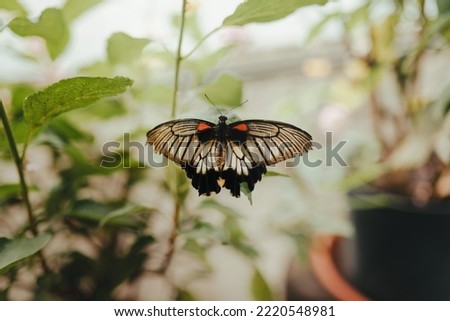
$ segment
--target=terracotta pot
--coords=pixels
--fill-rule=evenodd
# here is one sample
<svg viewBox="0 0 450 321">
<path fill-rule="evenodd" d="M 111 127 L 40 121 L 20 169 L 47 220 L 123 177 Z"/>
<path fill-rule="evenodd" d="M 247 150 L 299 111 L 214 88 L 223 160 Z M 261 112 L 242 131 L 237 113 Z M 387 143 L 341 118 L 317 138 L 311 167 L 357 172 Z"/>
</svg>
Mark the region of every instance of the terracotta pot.
<svg viewBox="0 0 450 321">
<path fill-rule="evenodd" d="M 342 252 L 342 249 L 348 249 L 348 241 L 338 236 L 332 235 L 320 235 L 315 237 L 314 241 L 310 250 L 310 261 L 312 270 L 315 277 L 325 291 L 331 295 L 334 299 L 348 301 L 355 301 L 368 300 L 368 297 L 352 285 L 348 280 L 348 272 L 344 262 L 350 253 L 350 251 Z"/>
</svg>

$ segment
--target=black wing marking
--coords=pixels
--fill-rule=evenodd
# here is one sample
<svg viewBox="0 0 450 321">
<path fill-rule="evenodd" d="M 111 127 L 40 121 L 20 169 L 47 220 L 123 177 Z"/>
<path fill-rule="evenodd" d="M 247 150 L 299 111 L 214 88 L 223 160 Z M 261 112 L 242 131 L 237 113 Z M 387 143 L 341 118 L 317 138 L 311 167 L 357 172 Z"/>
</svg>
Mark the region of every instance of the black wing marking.
<svg viewBox="0 0 450 321">
<path fill-rule="evenodd" d="M 281 122 L 260 120 L 246 120 L 233 123 L 229 125 L 232 128 L 240 125 L 245 124 L 247 128 L 246 135 L 246 140 L 241 149 L 254 163 L 259 164 L 272 165 L 305 153 L 312 148 L 312 138 L 310 134 L 299 128 L 290 124 Z"/>
<path fill-rule="evenodd" d="M 262 179 L 262 177 L 266 172 L 266 167 L 264 163 L 258 163 L 252 159 L 252 155 L 248 153 L 240 146 L 240 142 L 229 140 L 226 141 L 226 149 L 224 165 L 220 177 L 225 180 L 224 187 L 230 190 L 231 194 L 236 197 L 240 197 L 240 184 L 244 182 L 246 183 L 250 191 L 253 191 L 255 183 Z"/>
<path fill-rule="evenodd" d="M 188 178 L 191 179 L 191 183 L 194 188 L 198 190 L 199 196 L 204 195 L 209 196 L 212 192 L 219 193 L 221 189 L 221 187 L 218 182 L 220 177 L 220 173 L 212 169 L 207 170 L 205 174 L 197 173 L 197 167 L 195 167 L 190 164 L 185 164 L 183 168 Z"/>
</svg>

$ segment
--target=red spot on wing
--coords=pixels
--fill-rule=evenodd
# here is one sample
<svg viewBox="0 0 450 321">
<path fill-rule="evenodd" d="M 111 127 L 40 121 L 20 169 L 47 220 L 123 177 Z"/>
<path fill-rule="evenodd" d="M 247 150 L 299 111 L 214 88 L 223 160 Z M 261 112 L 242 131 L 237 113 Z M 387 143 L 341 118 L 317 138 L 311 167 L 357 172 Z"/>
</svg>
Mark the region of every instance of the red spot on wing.
<svg viewBox="0 0 450 321">
<path fill-rule="evenodd" d="M 239 124 L 235 126 L 231 127 L 234 129 L 239 131 L 246 132 L 249 130 L 248 126 L 244 123 L 240 123 L 242 124 Z"/>
<path fill-rule="evenodd" d="M 212 128 L 211 127 L 209 124 L 201 122 L 201 124 L 200 122 L 197 126 L 197 130 L 199 131 L 202 131 L 208 129 Z"/>
</svg>

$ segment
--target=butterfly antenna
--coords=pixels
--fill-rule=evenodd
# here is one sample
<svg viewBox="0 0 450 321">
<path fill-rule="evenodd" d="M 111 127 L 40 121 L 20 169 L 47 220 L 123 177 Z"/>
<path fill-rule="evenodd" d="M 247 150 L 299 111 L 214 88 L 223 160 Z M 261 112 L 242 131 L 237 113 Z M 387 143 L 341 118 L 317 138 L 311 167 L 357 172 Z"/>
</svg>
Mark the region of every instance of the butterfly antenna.
<svg viewBox="0 0 450 321">
<path fill-rule="evenodd" d="M 220 110 L 212 101 L 205 92 L 204 95 L 208 101 L 212 104 L 221 116 L 223 116 L 222 112 Z"/>
<path fill-rule="evenodd" d="M 225 114 L 222 114 L 221 110 L 216 106 L 206 93 L 204 93 L 204 95 L 209 102 L 214 106 L 220 115 L 224 116 L 226 115 L 235 109 L 240 107 L 249 101 L 248 100 L 248 99 L 236 106 L 231 108 L 232 109 L 227 110 Z"/>
<path fill-rule="evenodd" d="M 247 100 L 249 99 L 246 100 L 238 105 L 234 107 L 230 108 L 232 109 L 227 110 L 226 114 L 225 115 L 229 113 L 235 109 L 239 108 L 240 107 L 249 101 Z"/>
</svg>

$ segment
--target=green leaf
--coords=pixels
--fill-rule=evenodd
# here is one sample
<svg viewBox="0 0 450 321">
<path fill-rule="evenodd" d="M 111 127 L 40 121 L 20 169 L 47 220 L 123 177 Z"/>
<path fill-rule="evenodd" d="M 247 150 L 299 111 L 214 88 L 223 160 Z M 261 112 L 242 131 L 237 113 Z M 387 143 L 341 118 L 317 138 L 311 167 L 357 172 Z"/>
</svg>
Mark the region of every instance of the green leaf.
<svg viewBox="0 0 450 321">
<path fill-rule="evenodd" d="M 190 36 L 196 42 L 197 42 L 201 41 L 204 35 L 198 21 L 199 19 L 199 15 L 195 14 L 190 15 L 190 14 L 185 16 L 184 26 L 185 32 L 185 34 Z M 173 15 L 171 20 L 173 26 L 177 31 L 180 27 L 181 23 L 181 16 L 179 15 Z"/>
<path fill-rule="evenodd" d="M 26 137 L 28 132 L 28 128 L 25 122 L 23 114 L 23 101 L 26 96 L 34 92 L 36 90 L 29 86 L 21 84 L 17 84 L 10 88 L 11 94 L 12 94 L 10 115 L 11 125 L 16 144 L 22 144 Z M 11 157 L 11 153 L 8 142 L 7 142 L 3 127 L 0 127 L 0 151 L 5 159 Z"/>
<path fill-rule="evenodd" d="M 196 77 L 196 81 L 200 82 L 204 79 L 205 75 L 208 75 L 213 68 L 225 57 L 227 57 L 231 50 L 232 50 L 233 46 L 229 45 L 230 46 L 223 47 L 211 53 L 203 55 L 197 58 L 190 56 L 190 59 L 184 61 L 184 66 L 188 69 L 194 69 Z"/>
<path fill-rule="evenodd" d="M 27 96 L 28 96 L 36 92 L 36 88 L 27 84 L 19 84 L 15 86 L 14 86 L 11 91 L 12 95 L 12 101 L 11 101 L 13 116 L 13 122 L 15 122 L 20 119 L 23 120 L 23 102 Z"/>
<path fill-rule="evenodd" d="M 48 243 L 52 236 L 48 234 L 42 234 L 34 238 L 26 238 L 24 237 L 16 239 L 11 240 L 3 238 L 0 238 L 0 274 L 5 272 L 14 265 L 38 252 Z"/>
<path fill-rule="evenodd" d="M 17 12 L 20 16 L 25 16 L 26 14 L 26 12 L 22 5 L 17 1 L 15 0 L 2 0 L 0 3 L 0 8 L 13 12 Z"/>
<path fill-rule="evenodd" d="M 269 22 L 283 18 L 300 8 L 311 5 L 324 5 L 329 0 L 284 0 L 280 1 L 266 0 L 249 0 L 239 5 L 233 14 L 225 18 L 222 24 L 224 26 L 228 26 L 233 25 L 238 26 L 242 26 L 249 23 L 260 22 Z"/>
<path fill-rule="evenodd" d="M 102 0 L 85 0 L 81 1 L 77 0 L 67 0 L 62 10 L 63 10 L 63 15 L 67 22 L 70 22 L 74 20 L 88 10 L 94 6 L 102 2 Z"/>
<path fill-rule="evenodd" d="M 401 64 L 401 72 L 405 75 L 409 75 L 414 72 L 415 68 L 416 60 L 421 54 L 423 52 L 428 49 L 428 47 L 433 40 L 436 35 L 440 33 L 444 36 L 448 43 L 450 43 L 450 11 L 445 13 L 441 14 L 435 19 L 431 21 L 428 26 L 422 34 L 418 40 L 415 46 L 408 54 Z"/>
<path fill-rule="evenodd" d="M 181 232 L 182 235 L 187 238 L 188 242 L 190 238 L 197 240 L 201 239 L 204 240 L 218 240 L 223 241 L 223 231 L 221 227 L 217 227 L 208 222 L 206 222 L 197 217 L 195 217 L 189 220 L 188 229 L 183 228 Z"/>
<path fill-rule="evenodd" d="M 25 119 L 31 128 L 37 128 L 41 126 L 49 120 L 60 114 L 74 109 L 83 107 L 92 103 L 101 98 L 116 95 L 125 91 L 127 87 L 132 85 L 133 81 L 131 79 L 123 77 L 108 78 L 98 77 L 78 77 L 62 80 L 52 85 L 41 91 L 27 97 L 24 102 L 24 113 Z"/>
<path fill-rule="evenodd" d="M 98 166 L 98 163 L 89 158 L 85 150 L 80 147 L 78 147 L 74 144 L 61 145 L 61 149 L 69 156 L 73 163 L 71 167 L 76 173 L 80 177 L 90 175 L 111 175 L 114 171 L 108 168 Z M 52 147 L 58 147 L 57 143 L 56 145 Z"/>
<path fill-rule="evenodd" d="M 109 218 L 104 221 L 103 226 L 116 227 L 129 228 L 135 230 L 140 230 L 146 226 L 146 221 L 135 216 L 123 215 L 122 209 L 117 210 L 113 205 L 96 202 L 91 200 L 86 199 L 84 200 L 80 200 L 75 203 L 72 210 L 66 216 L 71 218 L 75 218 L 81 221 L 93 223 L 97 225 L 101 224 L 102 220 L 110 215 L 115 216 Z"/>
<path fill-rule="evenodd" d="M 240 183 L 241 192 L 246 196 L 250 204 L 253 205 L 252 197 L 252 193 L 248 187 L 248 184 L 245 182 L 241 182 L 243 183 Z"/>
<path fill-rule="evenodd" d="M 20 193 L 20 188 L 21 190 L 20 184 L 2 184 L 0 187 L 0 198 L 2 198 L 19 195 Z"/>
<path fill-rule="evenodd" d="M 208 263 L 206 256 L 207 246 L 203 246 L 199 244 L 199 243 L 196 239 L 191 238 L 187 239 L 182 249 L 193 254 L 197 256 L 202 262 L 207 263 Z"/>
<path fill-rule="evenodd" d="M 148 250 L 148 246 L 155 242 L 155 238 L 151 235 L 140 235 L 135 242 L 131 247 L 127 255 L 121 258 L 119 262 L 122 267 L 122 280 L 128 279 L 131 282 L 141 275 L 142 271 L 143 273 L 145 264 L 148 260 L 150 253 Z M 108 250 L 105 254 L 108 256 Z"/>
<path fill-rule="evenodd" d="M 353 29 L 360 24 L 364 25 L 365 24 L 371 19 L 369 17 L 370 13 L 371 2 L 369 1 L 368 1 L 348 15 L 347 29 Z"/>
<path fill-rule="evenodd" d="M 112 221 L 122 217 L 132 216 L 133 215 L 151 211 L 153 210 L 142 206 L 134 205 L 128 204 L 130 205 L 123 206 L 125 207 L 113 211 L 108 214 L 101 219 L 98 226 L 102 227 L 106 225 Z"/>
<path fill-rule="evenodd" d="M 312 42 L 317 36 L 321 34 L 324 28 L 329 22 L 338 17 L 339 17 L 339 13 L 333 13 L 323 17 L 317 24 L 312 27 L 305 42 L 308 43 Z"/>
<path fill-rule="evenodd" d="M 188 238 L 184 244 L 183 246 L 183 250 L 190 252 L 202 258 L 203 259 L 205 259 L 205 247 L 200 245 L 196 239 L 192 238 Z"/>
<path fill-rule="evenodd" d="M 165 175 L 166 175 L 165 186 L 171 193 L 176 199 L 179 204 L 183 204 L 185 200 L 191 189 L 190 187 L 190 183 L 186 177 L 183 171 L 180 170 L 180 168 L 170 161 L 167 167 L 166 166 Z"/>
<path fill-rule="evenodd" d="M 376 193 L 372 194 L 351 195 L 348 199 L 349 206 L 354 210 L 362 210 L 378 208 L 383 208 L 389 206 L 397 205 L 400 206 L 402 200 L 401 197 L 396 197 L 389 194 L 381 193 Z"/>
<path fill-rule="evenodd" d="M 54 216 L 59 216 L 66 212 L 72 205 L 75 200 L 79 189 L 85 181 L 85 177 L 79 175 L 78 170 L 71 168 L 60 171 L 59 177 L 60 175 L 60 184 L 54 187 L 48 194 L 45 206 L 45 212 L 46 216 L 50 218 Z"/>
<path fill-rule="evenodd" d="M 37 36 L 41 37 L 45 40 L 51 58 L 54 59 L 63 51 L 67 44 L 69 39 L 69 31 L 67 27 L 61 10 L 54 8 L 50 8 L 43 11 L 37 23 L 24 18 L 14 18 L 8 25 L 12 31 L 21 36 Z"/>
<path fill-rule="evenodd" d="M 258 252 L 256 250 L 249 242 L 247 237 L 244 232 L 239 223 L 240 214 L 230 207 L 224 205 L 219 203 L 213 199 L 207 199 L 201 203 L 200 208 L 212 208 L 217 210 L 224 215 L 224 220 L 221 226 L 224 234 L 223 239 L 223 243 L 231 246 L 246 256 L 250 258 L 254 258 L 258 256 Z"/>
<path fill-rule="evenodd" d="M 246 196 L 249 201 L 250 204 L 253 205 L 252 194 L 252 193 L 248 187 L 248 184 L 245 182 L 241 182 L 243 183 L 240 183 L 241 192 Z M 288 175 L 274 171 L 270 171 L 270 170 L 266 172 L 265 176 L 267 177 L 274 176 L 289 177 L 289 175 Z"/>
<path fill-rule="evenodd" d="M 170 102 L 172 90 L 173 90 L 171 86 L 164 84 L 155 84 L 150 86 L 149 86 L 144 90 L 140 90 L 136 93 L 135 98 L 145 102 L 155 102 L 153 103 L 164 105 L 164 104 L 168 105 Z"/>
<path fill-rule="evenodd" d="M 230 207 L 224 205 L 211 198 L 209 198 L 201 202 L 200 207 L 201 208 L 210 208 L 215 209 L 223 214 L 227 216 L 240 217 L 241 217 L 241 215 L 233 209 Z"/>
<path fill-rule="evenodd" d="M 118 64 L 122 63 L 124 64 L 132 62 L 139 58 L 141 51 L 151 42 L 147 39 L 139 38 L 134 38 L 122 32 L 118 32 L 113 34 L 108 40 L 107 49 L 108 58 L 111 64 Z"/>
<path fill-rule="evenodd" d="M 184 289 L 178 289 L 176 299 L 178 301 L 196 301 L 196 299 L 194 295 L 190 292 Z"/>
<path fill-rule="evenodd" d="M 430 41 L 435 33 L 441 33 L 446 39 L 448 44 L 450 41 L 450 11 L 446 11 L 446 12 L 440 15 L 439 15 L 438 19 L 437 19 L 432 22 L 428 31 L 428 39 L 426 40 Z"/>
<path fill-rule="evenodd" d="M 94 138 L 91 134 L 83 131 L 76 126 L 70 121 L 61 117 L 54 120 L 48 123 L 48 124 L 43 131 L 56 136 L 59 140 L 65 144 L 67 144 L 73 141 L 87 142 L 89 143 L 93 142 Z"/>
<path fill-rule="evenodd" d="M 224 73 L 219 76 L 214 82 L 204 88 L 204 92 L 214 104 L 224 106 L 234 107 L 239 106 L 242 102 L 242 88 L 243 84 L 242 80 L 233 75 L 228 73 Z M 203 94 L 201 96 L 206 99 Z"/>
<path fill-rule="evenodd" d="M 8 201 L 10 199 L 18 197 L 20 195 L 21 187 L 19 184 L 2 184 L 0 187 L 0 206 L 4 203 Z"/>
<path fill-rule="evenodd" d="M 274 171 L 268 170 L 265 175 L 265 177 L 276 176 L 286 177 L 290 177 L 289 175 L 281 173 Z"/>
<path fill-rule="evenodd" d="M 97 77 L 100 76 L 107 77 L 111 77 L 115 75 L 115 69 L 111 68 L 111 64 L 107 61 L 105 60 L 101 60 L 103 61 L 97 61 L 80 68 L 79 73 L 84 75 L 87 76 L 93 76 Z"/>
<path fill-rule="evenodd" d="M 260 272 L 256 267 L 251 281 L 251 289 L 254 300 L 267 301 L 273 300 L 273 295 L 271 290 L 269 286 Z"/>
<path fill-rule="evenodd" d="M 450 12 L 450 1 L 446 0 L 436 0 L 440 15 L 441 14 L 442 14 Z"/>
<path fill-rule="evenodd" d="M 96 102 L 90 107 L 89 112 L 89 116 L 91 116 L 106 120 L 111 118 L 120 116 L 124 116 L 127 112 L 126 106 L 124 105 L 122 101 L 115 99 L 110 99 L 106 100 L 101 100 Z M 87 116 L 84 113 L 83 117 Z"/>
</svg>

